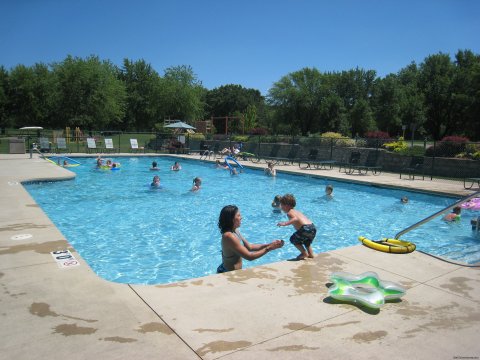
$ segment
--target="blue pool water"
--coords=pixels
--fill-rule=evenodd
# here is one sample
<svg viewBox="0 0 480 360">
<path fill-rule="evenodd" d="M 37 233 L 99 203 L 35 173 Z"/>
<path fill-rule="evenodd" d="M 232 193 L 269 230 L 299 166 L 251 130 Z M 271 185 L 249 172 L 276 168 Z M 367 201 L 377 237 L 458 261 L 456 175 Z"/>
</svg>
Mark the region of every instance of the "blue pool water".
<svg viewBox="0 0 480 360">
<path fill-rule="evenodd" d="M 241 175 L 232 178 L 227 171 L 215 168 L 209 163 L 187 160 L 181 162 L 183 169 L 177 173 L 169 170 L 175 158 L 113 158 L 121 163 L 121 171 L 95 170 L 95 160 L 91 158 L 80 159 L 81 166 L 69 169 L 77 174 L 76 179 L 69 181 L 27 184 L 26 188 L 55 224 L 96 273 L 105 279 L 121 283 L 152 284 L 173 282 L 213 274 L 221 261 L 220 236 L 217 226 L 219 212 L 224 205 L 233 204 L 239 206 L 243 217 L 241 232 L 252 243 L 265 243 L 277 238 L 284 239 L 286 243 L 284 247 L 252 262 L 244 261 L 244 268 L 294 258 L 298 252 L 288 241 L 293 227 L 276 227 L 277 222 L 285 220 L 286 215 L 272 213 L 271 202 L 276 194 L 294 193 L 297 200 L 297 209 L 303 212 L 316 224 L 318 231 L 313 247 L 316 253 L 359 244 L 357 238 L 361 235 L 371 239 L 394 236 L 397 232 L 453 203 L 456 199 L 423 194 L 293 175 L 281 174 L 276 178 L 266 177 L 262 171 L 248 169 Z M 447 223 L 436 219 L 405 235 L 405 240 L 416 242 L 418 249 L 455 260 L 471 263 L 480 261 L 480 241 L 471 230 L 470 220 L 479 213 L 464 211 L 460 223 Z M 202 188 L 197 194 L 189 191 L 195 176 L 203 178 Z M 161 177 L 162 190 L 151 190 L 149 185 L 156 174 Z M 329 201 L 323 197 L 326 184 L 334 185 L 334 199 Z M 153 160 L 157 161 L 161 170 L 157 172 L 148 170 Z M 409 203 L 403 206 L 398 199 L 405 195 L 409 197 Z"/>
</svg>

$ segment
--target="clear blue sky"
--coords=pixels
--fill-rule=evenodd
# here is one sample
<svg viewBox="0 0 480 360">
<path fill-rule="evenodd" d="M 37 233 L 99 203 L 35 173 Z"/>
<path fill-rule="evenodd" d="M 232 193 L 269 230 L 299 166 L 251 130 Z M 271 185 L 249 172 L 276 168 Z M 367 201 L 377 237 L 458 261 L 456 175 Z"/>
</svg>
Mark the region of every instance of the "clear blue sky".
<svg viewBox="0 0 480 360">
<path fill-rule="evenodd" d="M 149 63 L 162 75 L 167 66 L 190 65 L 204 86 L 210 89 L 227 84 L 239 84 L 245 87 L 259 89 L 264 95 L 276 80 L 287 74 L 305 67 L 315 67 L 323 72 L 348 70 L 357 67 L 376 70 L 378 76 L 395 73 L 413 61 L 421 63 L 426 56 L 440 52 L 454 55 L 458 49 L 468 49 L 480 54 L 480 1 L 474 0 L 230 0 L 134 0 L 0 0 L 0 64 L 9 69 L 19 64 L 30 66 L 37 62 L 49 63 L 62 61 L 67 55 L 85 57 L 93 54 L 121 66 L 124 57 L 133 60 L 143 59 Z"/>
</svg>

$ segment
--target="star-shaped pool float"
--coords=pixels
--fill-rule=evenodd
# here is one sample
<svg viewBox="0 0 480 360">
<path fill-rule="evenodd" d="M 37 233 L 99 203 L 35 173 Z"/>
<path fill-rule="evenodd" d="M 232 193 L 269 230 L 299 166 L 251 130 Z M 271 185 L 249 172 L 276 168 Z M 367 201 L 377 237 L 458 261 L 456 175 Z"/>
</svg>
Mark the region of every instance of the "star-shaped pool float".
<svg viewBox="0 0 480 360">
<path fill-rule="evenodd" d="M 396 283 L 380 280 L 378 275 L 374 272 L 367 272 L 357 275 L 344 272 L 335 272 L 330 275 L 330 279 L 333 283 L 328 292 L 331 297 L 337 300 L 352 302 L 358 303 L 371 308 L 378 309 L 385 304 L 385 300 L 393 300 L 401 298 L 406 292 L 406 289 Z"/>
</svg>

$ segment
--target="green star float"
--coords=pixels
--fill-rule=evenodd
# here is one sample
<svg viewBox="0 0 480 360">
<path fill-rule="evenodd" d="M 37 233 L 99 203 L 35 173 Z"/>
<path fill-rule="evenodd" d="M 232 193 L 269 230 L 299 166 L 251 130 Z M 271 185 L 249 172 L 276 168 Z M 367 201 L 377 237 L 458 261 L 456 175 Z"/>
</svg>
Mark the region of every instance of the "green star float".
<svg viewBox="0 0 480 360">
<path fill-rule="evenodd" d="M 378 275 L 374 272 L 367 272 L 357 275 L 344 272 L 335 272 L 330 275 L 330 279 L 333 283 L 328 292 L 331 297 L 337 300 L 359 303 L 370 308 L 378 309 L 385 304 L 385 300 L 393 300 L 401 298 L 406 292 L 405 288 L 392 282 L 380 280 Z"/>
</svg>

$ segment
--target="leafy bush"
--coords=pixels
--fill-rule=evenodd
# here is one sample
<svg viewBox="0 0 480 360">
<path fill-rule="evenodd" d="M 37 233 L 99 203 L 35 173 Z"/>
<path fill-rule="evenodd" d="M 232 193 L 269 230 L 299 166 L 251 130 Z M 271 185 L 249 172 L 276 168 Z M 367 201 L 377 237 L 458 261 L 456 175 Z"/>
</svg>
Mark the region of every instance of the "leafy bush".
<svg viewBox="0 0 480 360">
<path fill-rule="evenodd" d="M 355 140 L 349 138 L 339 133 L 333 132 L 326 132 L 322 134 L 321 133 L 321 138 L 331 140 L 331 139 L 335 140 L 333 142 L 334 146 L 343 147 L 351 147 L 355 146 Z M 357 146 L 359 146 L 358 143 Z"/>
<path fill-rule="evenodd" d="M 343 146 L 353 146 L 365 148 L 367 147 L 367 141 L 364 139 L 355 139 L 357 140 L 352 139 L 348 139 L 348 141 L 345 139 L 342 140 L 345 142 Z"/>
<path fill-rule="evenodd" d="M 387 150 L 392 151 L 396 153 L 404 153 L 407 151 L 408 147 L 407 143 L 404 141 L 403 137 L 400 137 L 398 141 L 391 142 L 383 144 L 383 148 L 384 146 Z"/>
<path fill-rule="evenodd" d="M 231 140 L 237 142 L 248 142 L 250 137 L 245 135 L 236 135 L 231 137 Z"/>
<path fill-rule="evenodd" d="M 407 147 L 407 149 L 399 152 L 401 155 L 414 156 L 424 156 L 425 154 L 425 150 L 424 146 L 420 146 L 417 145 L 410 147 Z"/>
<path fill-rule="evenodd" d="M 480 160 L 480 151 L 476 151 L 478 152 L 473 153 L 471 156 L 472 159 L 475 160 Z"/>
<path fill-rule="evenodd" d="M 427 149 L 426 154 L 427 156 L 446 157 L 455 157 L 459 154 L 466 152 L 467 144 L 470 140 L 468 138 L 459 136 L 447 136 L 442 139 L 435 147 L 431 147 Z"/>
<path fill-rule="evenodd" d="M 249 134 L 252 135 L 267 135 L 269 133 L 268 129 L 260 127 L 256 127 L 258 128 L 254 128 L 250 129 Z"/>
<path fill-rule="evenodd" d="M 332 138 L 336 139 L 345 138 L 342 134 L 334 132 L 324 132 L 326 133 L 322 133 L 321 136 L 323 138 Z"/>
<path fill-rule="evenodd" d="M 190 140 L 201 140 L 199 141 L 205 140 L 205 135 L 202 133 L 196 133 L 194 134 L 190 134 L 189 137 Z"/>
</svg>

